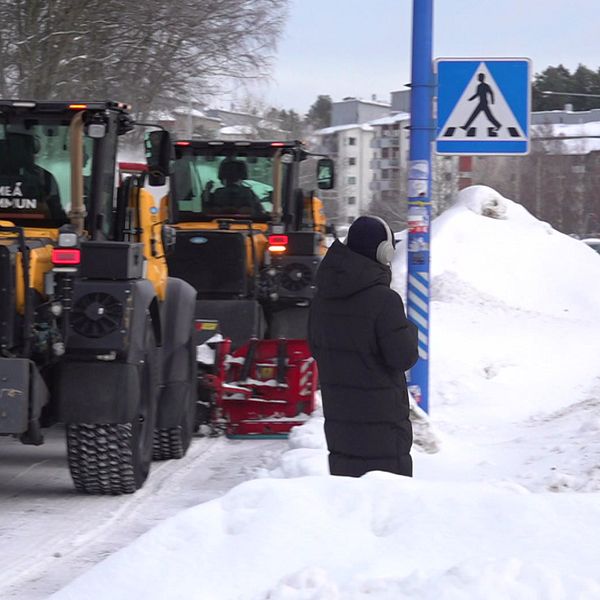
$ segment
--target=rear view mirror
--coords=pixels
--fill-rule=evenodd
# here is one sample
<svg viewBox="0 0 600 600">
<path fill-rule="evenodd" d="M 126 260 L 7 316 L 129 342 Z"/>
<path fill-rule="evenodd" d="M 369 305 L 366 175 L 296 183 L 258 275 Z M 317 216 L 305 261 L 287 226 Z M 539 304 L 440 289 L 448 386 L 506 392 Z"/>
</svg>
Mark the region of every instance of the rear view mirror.
<svg viewBox="0 0 600 600">
<path fill-rule="evenodd" d="M 152 186 L 160 186 L 165 184 L 166 178 L 169 174 L 170 165 L 172 154 L 172 148 L 170 134 L 166 130 L 149 131 L 145 136 L 146 159 L 148 167 L 148 183 Z"/>
<path fill-rule="evenodd" d="M 329 190 L 334 187 L 335 183 L 334 161 L 329 158 L 320 158 L 317 164 L 317 184 L 319 189 L 325 190 Z"/>
</svg>

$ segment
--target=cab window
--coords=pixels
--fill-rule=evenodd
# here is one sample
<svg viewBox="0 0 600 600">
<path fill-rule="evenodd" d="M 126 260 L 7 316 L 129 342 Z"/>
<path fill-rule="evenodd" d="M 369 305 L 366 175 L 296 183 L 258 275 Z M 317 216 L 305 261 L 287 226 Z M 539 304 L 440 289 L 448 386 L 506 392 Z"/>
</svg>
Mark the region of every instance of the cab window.
<svg viewBox="0 0 600 600">
<path fill-rule="evenodd" d="M 180 220 L 221 216 L 250 218 L 269 220 L 273 206 L 273 158 L 269 156 L 215 155 L 197 155 L 185 153 L 175 160 L 173 172 L 173 192 L 178 214 Z M 287 165 L 283 164 L 284 176 Z"/>
<path fill-rule="evenodd" d="M 18 121 L 11 120 L 0 125 L 0 217 L 24 226 L 57 227 L 69 221 L 67 216 L 71 206 L 70 180 L 69 127 L 68 121 L 49 124 L 34 123 L 30 120 Z M 84 155 L 85 159 L 84 176 L 88 180 L 91 173 L 92 140 L 85 138 Z"/>
</svg>

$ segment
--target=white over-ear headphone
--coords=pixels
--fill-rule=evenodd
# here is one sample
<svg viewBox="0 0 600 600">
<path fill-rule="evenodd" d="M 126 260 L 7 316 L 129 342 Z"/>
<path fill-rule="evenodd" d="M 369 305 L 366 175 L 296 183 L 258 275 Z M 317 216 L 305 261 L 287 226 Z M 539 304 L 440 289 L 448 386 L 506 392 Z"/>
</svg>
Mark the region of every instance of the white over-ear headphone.
<svg viewBox="0 0 600 600">
<path fill-rule="evenodd" d="M 384 226 L 386 233 L 386 239 L 379 244 L 376 251 L 376 259 L 380 264 L 388 265 L 391 263 L 395 249 L 395 239 L 390 227 L 385 221 L 385 220 L 377 216 L 371 215 L 363 215 L 363 216 L 377 220 Z M 343 243 L 347 244 L 348 237 L 346 237 Z"/>
<path fill-rule="evenodd" d="M 387 238 L 378 245 L 376 253 L 376 258 L 378 262 L 385 265 L 389 265 L 391 263 L 395 249 L 395 241 L 393 233 L 387 223 L 380 217 L 372 215 L 366 215 L 382 223 L 386 231 Z"/>
</svg>

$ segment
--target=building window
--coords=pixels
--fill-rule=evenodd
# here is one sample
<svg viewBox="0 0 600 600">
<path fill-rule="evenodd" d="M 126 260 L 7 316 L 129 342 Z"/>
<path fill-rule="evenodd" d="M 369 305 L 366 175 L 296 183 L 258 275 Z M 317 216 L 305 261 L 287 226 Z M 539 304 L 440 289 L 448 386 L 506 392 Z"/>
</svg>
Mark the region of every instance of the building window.
<svg viewBox="0 0 600 600">
<path fill-rule="evenodd" d="M 347 201 L 348 205 L 355 205 L 356 203 L 356 197 L 354 196 L 349 196 L 348 198 L 347 196 Z"/>
<path fill-rule="evenodd" d="M 348 137 L 348 145 L 352 146 L 356 145 L 356 138 L 354 137 Z"/>
<path fill-rule="evenodd" d="M 387 169 L 383 169 L 381 172 L 381 179 L 387 180 L 388 178 L 389 180 L 389 170 Z"/>
<path fill-rule="evenodd" d="M 350 177 L 348 177 L 348 184 L 351 185 L 355 185 L 356 183 L 356 177 L 352 176 Z"/>
<path fill-rule="evenodd" d="M 389 156 L 389 148 L 383 148 L 381 152 L 381 156 L 383 159 L 387 159 Z"/>
<path fill-rule="evenodd" d="M 348 164 L 351 166 L 356 165 L 356 158 L 354 157 L 349 157 L 348 160 Z"/>
</svg>

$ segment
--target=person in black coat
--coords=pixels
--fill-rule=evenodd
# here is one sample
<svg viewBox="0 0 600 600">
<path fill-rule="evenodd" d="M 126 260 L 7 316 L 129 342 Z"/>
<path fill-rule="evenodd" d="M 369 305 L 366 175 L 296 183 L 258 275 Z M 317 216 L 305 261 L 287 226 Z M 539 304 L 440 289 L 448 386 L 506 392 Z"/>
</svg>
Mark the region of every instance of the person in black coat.
<svg viewBox="0 0 600 600">
<path fill-rule="evenodd" d="M 412 438 L 407 387 L 404 372 L 412 367 L 418 359 L 417 328 L 407 319 L 401 297 L 391 287 L 391 264 L 395 243 L 390 227 L 380 217 L 362 216 L 355 220 L 349 230 L 345 245 L 337 239 L 329 249 L 318 270 L 316 294 L 309 313 L 308 340 L 318 366 L 331 474 L 358 477 L 370 471 L 380 470 L 412 477 L 412 460 L 410 454 Z"/>
</svg>

